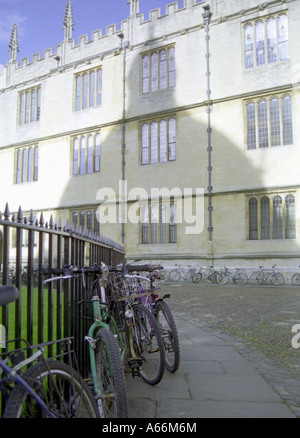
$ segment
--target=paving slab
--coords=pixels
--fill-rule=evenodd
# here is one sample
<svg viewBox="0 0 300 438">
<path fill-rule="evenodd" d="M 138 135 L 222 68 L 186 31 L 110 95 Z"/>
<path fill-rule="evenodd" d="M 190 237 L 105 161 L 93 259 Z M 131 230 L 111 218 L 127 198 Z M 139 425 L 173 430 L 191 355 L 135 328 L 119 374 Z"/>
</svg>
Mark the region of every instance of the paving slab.
<svg viewBox="0 0 300 438">
<path fill-rule="evenodd" d="M 181 361 L 179 370 L 173 374 L 166 371 L 162 380 L 157 386 L 150 386 L 143 382 L 141 378 L 126 375 L 128 392 L 130 418 L 174 418 L 178 419 L 191 418 L 295 418 L 296 414 L 278 392 L 263 376 L 256 367 L 239 352 L 239 345 L 245 346 L 238 339 L 224 335 L 216 330 L 199 323 L 192 322 L 180 314 L 175 314 L 175 319 L 179 334 L 181 354 Z"/>
</svg>

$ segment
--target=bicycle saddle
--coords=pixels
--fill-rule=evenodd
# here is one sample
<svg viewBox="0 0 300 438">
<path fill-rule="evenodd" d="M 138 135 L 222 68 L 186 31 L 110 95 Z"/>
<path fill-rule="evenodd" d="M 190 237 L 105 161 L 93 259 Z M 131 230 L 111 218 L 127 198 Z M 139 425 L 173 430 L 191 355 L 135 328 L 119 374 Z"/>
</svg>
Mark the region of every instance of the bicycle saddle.
<svg viewBox="0 0 300 438">
<path fill-rule="evenodd" d="M 19 296 L 19 292 L 15 287 L 10 285 L 5 285 L 7 286 L 1 286 L 0 289 L 0 306 L 4 306 L 10 303 L 11 302 L 16 301 Z"/>
</svg>

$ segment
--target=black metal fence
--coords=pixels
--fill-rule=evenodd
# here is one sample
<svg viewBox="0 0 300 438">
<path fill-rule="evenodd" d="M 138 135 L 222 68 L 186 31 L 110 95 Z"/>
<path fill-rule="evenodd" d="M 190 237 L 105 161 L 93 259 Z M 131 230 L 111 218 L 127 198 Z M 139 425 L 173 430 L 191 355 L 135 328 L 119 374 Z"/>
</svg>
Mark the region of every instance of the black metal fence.
<svg viewBox="0 0 300 438">
<path fill-rule="evenodd" d="M 79 280 L 65 280 L 44 284 L 44 279 L 51 277 L 52 268 L 60 268 L 65 265 L 90 266 L 103 262 L 110 265 L 120 263 L 124 258 L 124 252 L 122 247 L 109 239 L 96 235 L 92 231 L 79 229 L 71 229 L 67 220 L 65 227 L 61 225 L 61 220 L 55 225 L 52 215 L 47 223 L 42 212 L 38 220 L 31 211 L 26 217 L 20 208 L 16 214 L 10 214 L 7 204 L 4 213 L 0 213 L 0 268 L 1 281 L 2 285 L 14 283 L 21 293 L 19 299 L 0 310 L 0 322 L 6 329 L 6 339 L 16 339 L 13 348 L 20 348 L 20 338 L 26 339 L 31 345 L 60 339 L 70 336 L 74 337 L 75 349 L 81 372 L 86 375 L 87 370 L 86 365 L 89 361 L 87 356 L 88 350 L 84 337 L 87 333 L 87 321 L 81 318 L 78 302 L 85 299 L 85 290 Z M 60 352 L 52 349 L 59 348 L 58 344 L 47 346 L 49 357 Z"/>
</svg>

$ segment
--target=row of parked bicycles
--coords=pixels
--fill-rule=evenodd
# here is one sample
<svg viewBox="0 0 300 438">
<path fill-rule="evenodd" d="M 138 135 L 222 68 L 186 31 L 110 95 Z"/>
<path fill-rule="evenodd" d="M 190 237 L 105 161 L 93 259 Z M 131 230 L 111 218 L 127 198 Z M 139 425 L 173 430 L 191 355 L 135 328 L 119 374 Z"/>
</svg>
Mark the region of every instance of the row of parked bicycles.
<svg viewBox="0 0 300 438">
<path fill-rule="evenodd" d="M 131 373 L 133 377 L 140 377 L 146 384 L 157 385 L 162 379 L 166 370 L 172 373 L 176 372 L 180 363 L 180 349 L 177 330 L 173 316 L 166 302 L 168 295 L 159 296 L 158 282 L 163 267 L 150 265 L 135 265 L 131 263 L 110 267 L 105 265 L 89 267 L 77 266 L 66 266 L 62 269 L 53 269 L 51 278 L 45 279 L 44 283 L 79 278 L 87 292 L 83 295 L 89 298 L 80 301 L 77 305 L 90 304 L 92 308 L 91 324 L 82 342 L 87 342 L 90 361 L 90 377 L 84 380 L 79 373 L 71 338 L 63 339 L 57 342 L 64 344 L 60 358 L 46 358 L 44 354 L 45 344 L 32 347 L 26 343 L 24 348 L 0 355 L 0 387 L 5 403 L 4 417 L 23 417 L 72 418 L 83 417 L 124 418 L 129 417 L 125 373 Z M 0 287 L 0 307 L 18 299 L 19 292 L 13 285 Z M 28 369 L 23 372 L 24 367 Z"/>
<path fill-rule="evenodd" d="M 285 275 L 277 269 L 275 264 L 270 268 L 265 268 L 264 266 L 260 266 L 255 270 L 249 276 L 239 268 L 234 268 L 230 269 L 226 266 L 222 269 L 217 269 L 212 266 L 207 267 L 203 267 L 198 264 L 194 267 L 188 265 L 185 269 L 180 265 L 176 265 L 175 267 L 169 270 L 165 270 L 161 273 L 162 281 L 178 282 L 183 281 L 194 283 L 198 283 L 202 280 L 206 280 L 211 283 L 223 285 L 229 283 L 229 282 L 241 285 L 250 284 L 258 286 L 265 284 L 271 284 L 275 286 L 281 286 L 286 283 Z M 292 275 L 289 282 L 294 286 L 300 286 L 300 271 Z"/>
</svg>

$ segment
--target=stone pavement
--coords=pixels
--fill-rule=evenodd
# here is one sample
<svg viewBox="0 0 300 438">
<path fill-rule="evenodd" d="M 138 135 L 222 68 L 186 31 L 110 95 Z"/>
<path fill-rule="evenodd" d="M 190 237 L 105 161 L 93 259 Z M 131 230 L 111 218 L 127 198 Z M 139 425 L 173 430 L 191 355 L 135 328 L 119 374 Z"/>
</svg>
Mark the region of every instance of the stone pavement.
<svg viewBox="0 0 300 438">
<path fill-rule="evenodd" d="M 163 379 L 159 385 L 151 387 L 138 378 L 132 379 L 131 375 L 127 377 L 129 405 L 130 418 L 170 418 L 174 419 L 195 418 L 294 418 L 300 415 L 300 381 L 292 376 L 276 362 L 254 346 L 240 338 L 219 330 L 205 322 L 201 322 L 201 314 L 198 319 L 191 316 L 193 306 L 191 300 L 186 299 L 186 306 L 179 304 L 177 293 L 183 292 L 164 285 L 164 292 L 171 290 L 174 295 L 179 306 L 175 306 L 171 296 L 170 305 L 175 316 L 180 338 L 181 356 L 180 368 L 174 375 L 166 371 Z M 184 286 L 185 294 L 202 292 L 199 288 Z M 198 300 L 203 301 L 203 297 L 199 296 Z M 231 289 L 226 289 L 227 296 Z M 254 291 L 243 291 L 247 294 Z M 177 308 L 175 312 L 172 305 Z M 221 288 L 219 292 L 221 297 Z"/>
</svg>

